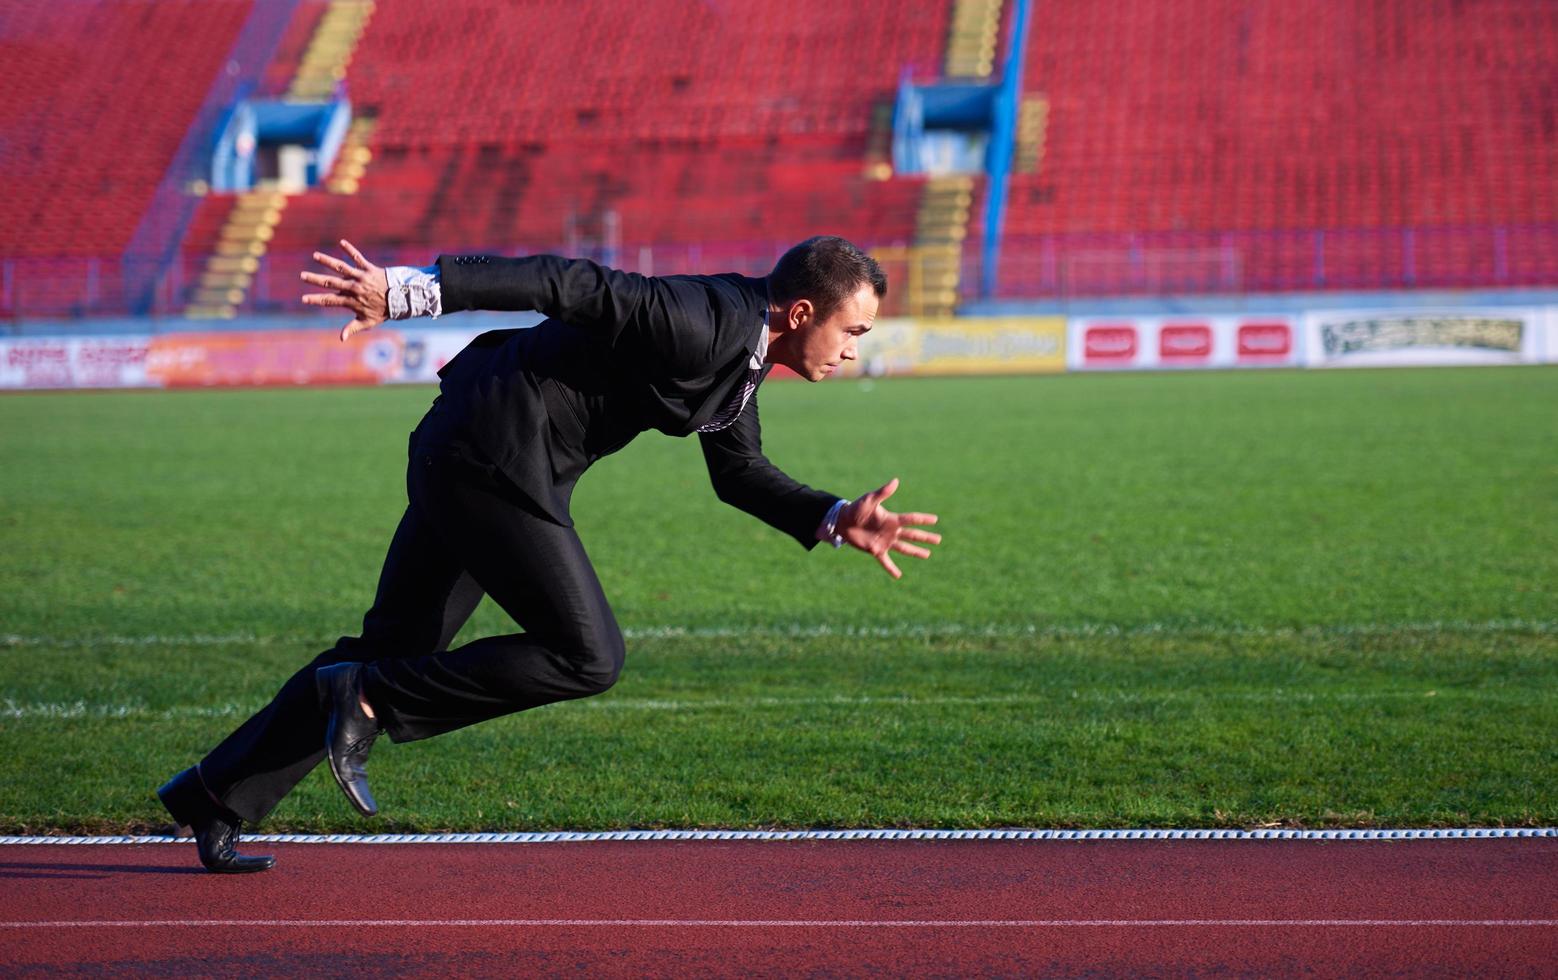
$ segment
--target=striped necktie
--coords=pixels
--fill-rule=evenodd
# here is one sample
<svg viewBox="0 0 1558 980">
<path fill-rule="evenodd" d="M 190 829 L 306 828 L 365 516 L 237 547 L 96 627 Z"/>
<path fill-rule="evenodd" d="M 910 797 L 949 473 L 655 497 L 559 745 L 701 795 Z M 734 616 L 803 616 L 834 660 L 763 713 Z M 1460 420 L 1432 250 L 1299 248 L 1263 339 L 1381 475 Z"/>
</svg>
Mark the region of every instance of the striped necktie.
<svg viewBox="0 0 1558 980">
<path fill-rule="evenodd" d="M 716 432 L 728 428 L 737 420 L 754 392 L 762 370 L 749 367 L 746 379 L 740 387 L 725 404 L 703 425 L 697 428 L 697 432 Z"/>
<path fill-rule="evenodd" d="M 765 310 L 758 347 L 750 359 L 746 378 L 725 404 L 704 424 L 697 428 L 697 432 L 718 432 L 733 425 L 750 400 L 761 377 L 768 345 L 767 314 Z"/>
</svg>

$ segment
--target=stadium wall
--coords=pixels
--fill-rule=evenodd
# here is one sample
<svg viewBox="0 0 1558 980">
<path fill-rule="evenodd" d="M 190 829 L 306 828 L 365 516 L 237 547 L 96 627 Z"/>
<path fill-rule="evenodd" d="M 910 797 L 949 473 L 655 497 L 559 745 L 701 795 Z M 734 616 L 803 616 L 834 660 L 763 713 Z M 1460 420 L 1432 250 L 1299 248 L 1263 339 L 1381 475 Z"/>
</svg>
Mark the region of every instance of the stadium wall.
<svg viewBox="0 0 1558 980">
<path fill-rule="evenodd" d="M 880 320 L 866 344 L 865 357 L 845 371 L 845 376 L 903 376 L 1244 368 L 1527 364 L 1558 362 L 1558 305 L 1521 307 L 1324 309 L 1261 314 L 1189 313 L 1070 317 L 1055 315 Z M 491 316 L 464 320 L 461 327 L 382 328 L 339 343 L 333 330 L 313 328 L 0 338 L 0 390 L 123 388 L 176 388 L 433 383 L 438 369 L 492 322 Z"/>
</svg>

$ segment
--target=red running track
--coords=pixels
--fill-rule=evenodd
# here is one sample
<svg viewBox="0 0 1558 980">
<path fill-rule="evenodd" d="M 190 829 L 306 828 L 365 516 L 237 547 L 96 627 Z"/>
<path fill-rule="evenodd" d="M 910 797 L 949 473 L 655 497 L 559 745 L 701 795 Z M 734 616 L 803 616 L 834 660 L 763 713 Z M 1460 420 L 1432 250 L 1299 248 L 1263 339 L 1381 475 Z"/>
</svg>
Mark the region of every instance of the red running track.
<svg viewBox="0 0 1558 980">
<path fill-rule="evenodd" d="M 1413 841 L 1109 841 L 603 842 L 551 844 L 277 845 L 278 868 L 257 876 L 214 876 L 196 869 L 192 845 L 0 847 L 0 973 L 257 975 L 555 974 L 684 976 L 689 974 L 1110 975 L 1230 973 L 1268 975 L 1554 975 L 1558 962 L 1558 839 Z"/>
</svg>

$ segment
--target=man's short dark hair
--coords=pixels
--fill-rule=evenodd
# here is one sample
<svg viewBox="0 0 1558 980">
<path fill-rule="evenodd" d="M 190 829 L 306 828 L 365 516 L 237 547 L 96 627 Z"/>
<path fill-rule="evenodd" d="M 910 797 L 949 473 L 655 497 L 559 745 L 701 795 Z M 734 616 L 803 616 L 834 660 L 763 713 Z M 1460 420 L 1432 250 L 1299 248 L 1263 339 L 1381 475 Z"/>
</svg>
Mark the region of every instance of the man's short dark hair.
<svg viewBox="0 0 1558 980">
<path fill-rule="evenodd" d="M 826 319 L 863 285 L 869 284 L 879 299 L 886 295 L 887 279 L 877 261 L 845 239 L 834 236 L 817 236 L 806 240 L 791 248 L 781 257 L 768 277 L 771 300 L 782 307 L 802 298 L 812 301 L 817 319 Z"/>
</svg>

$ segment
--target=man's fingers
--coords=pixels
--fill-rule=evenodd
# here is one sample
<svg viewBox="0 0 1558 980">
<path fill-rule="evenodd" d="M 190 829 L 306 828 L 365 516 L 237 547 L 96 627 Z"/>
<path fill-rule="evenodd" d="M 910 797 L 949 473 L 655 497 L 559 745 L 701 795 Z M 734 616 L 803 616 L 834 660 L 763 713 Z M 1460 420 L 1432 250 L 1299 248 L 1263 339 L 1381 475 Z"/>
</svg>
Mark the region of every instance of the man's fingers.
<svg viewBox="0 0 1558 980">
<path fill-rule="evenodd" d="M 333 256 L 317 251 L 312 254 L 315 260 L 343 276 L 355 279 L 362 276 L 363 272 L 350 264 Z"/>
<path fill-rule="evenodd" d="M 895 580 L 902 578 L 902 573 L 885 550 L 884 552 L 876 556 L 878 561 L 882 566 Z"/>
<path fill-rule="evenodd" d="M 354 283 L 339 278 L 311 272 L 305 271 L 300 273 L 300 278 L 310 284 L 344 292 L 353 289 Z"/>
<path fill-rule="evenodd" d="M 305 294 L 302 298 L 302 302 L 309 305 L 326 306 L 354 307 L 355 298 L 333 293 L 315 293 L 313 294 Z"/>
<path fill-rule="evenodd" d="M 344 342 L 357 333 L 371 329 L 373 324 L 358 319 L 354 319 L 343 328 L 340 334 L 340 340 Z"/>
<path fill-rule="evenodd" d="M 873 493 L 872 495 L 876 503 L 880 504 L 892 496 L 898 488 L 899 484 L 899 478 L 894 478 Z"/>
<path fill-rule="evenodd" d="M 933 544 L 941 544 L 941 535 L 933 532 L 923 531 L 912 528 L 904 528 L 899 531 L 899 539 L 904 540 L 909 540 Z"/>
<path fill-rule="evenodd" d="M 938 523 L 938 516 L 934 514 L 917 512 L 906 512 L 898 515 L 900 523 L 911 525 L 932 525 Z"/>
<path fill-rule="evenodd" d="M 894 543 L 892 549 L 902 554 L 922 559 L 931 557 L 931 552 L 925 548 L 910 544 L 901 540 Z"/>
<path fill-rule="evenodd" d="M 348 241 L 343 238 L 339 243 L 358 265 L 364 269 L 372 268 L 373 266 L 362 254 L 359 250 Z"/>
</svg>

